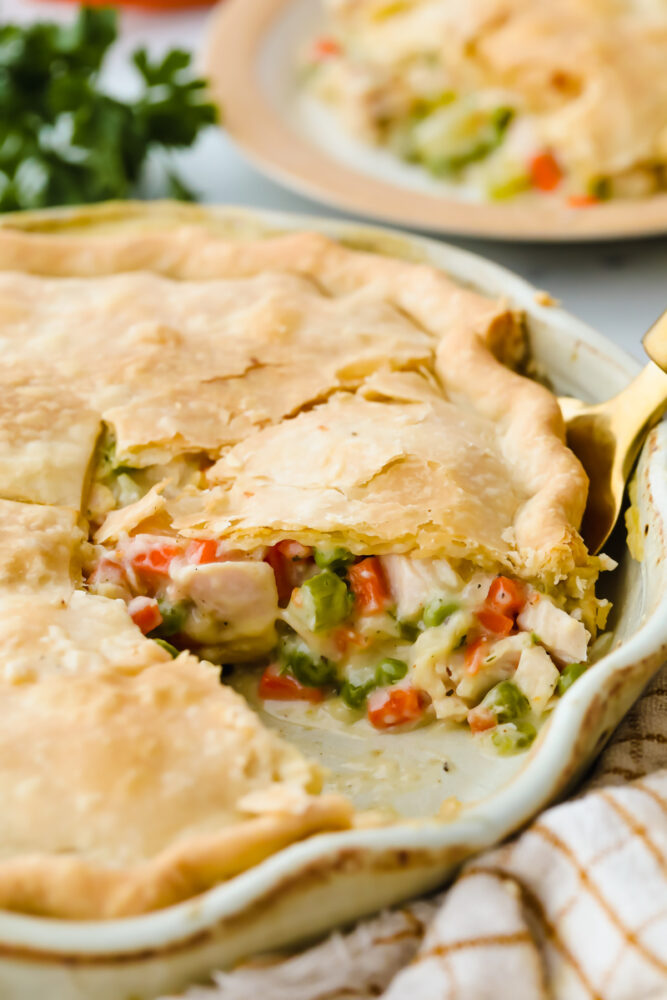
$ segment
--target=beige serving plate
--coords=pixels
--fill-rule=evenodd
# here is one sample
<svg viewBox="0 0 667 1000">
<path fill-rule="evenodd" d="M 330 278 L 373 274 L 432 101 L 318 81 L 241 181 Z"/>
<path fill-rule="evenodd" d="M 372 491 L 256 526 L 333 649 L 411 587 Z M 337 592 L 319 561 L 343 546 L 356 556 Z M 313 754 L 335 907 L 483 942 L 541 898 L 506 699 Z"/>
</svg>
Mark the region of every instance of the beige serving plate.
<svg viewBox="0 0 667 1000">
<path fill-rule="evenodd" d="M 247 872 L 191 901 L 146 916 L 103 922 L 68 922 L 0 913 L 0 998 L 28 1000 L 43 996 L 51 1000 L 146 1000 L 179 990 L 215 970 L 262 951 L 290 945 L 440 885 L 463 859 L 508 835 L 572 785 L 604 743 L 608 735 L 667 656 L 667 423 L 653 430 L 641 457 L 638 476 L 644 558 L 634 562 L 620 539 L 620 568 L 608 579 L 615 607 L 613 648 L 560 701 L 529 753 L 508 758 L 487 755 L 466 732 L 435 725 L 410 735 L 349 733 L 341 727 L 322 729 L 307 714 L 298 722 L 266 716 L 266 720 L 331 769 L 328 785 L 347 791 L 361 807 L 375 806 L 395 808 L 398 820 L 390 827 L 320 835 L 287 848 Z M 431 262 L 480 292 L 503 295 L 525 312 L 534 356 L 559 393 L 598 400 L 616 393 L 638 370 L 638 364 L 590 328 L 557 308 L 540 305 L 535 289 L 507 271 L 476 256 L 436 242 L 340 222 L 231 209 L 152 203 L 6 217 L 0 223 L 44 232 L 83 227 L 104 237 L 124 228 L 168 227 L 178 223 L 204 225 L 235 239 L 289 230 L 316 229 L 357 247 Z M 439 820 L 430 819 L 444 800 L 448 800 Z"/>
<path fill-rule="evenodd" d="M 667 232 L 667 193 L 640 200 L 616 200 L 585 208 L 572 208 L 538 196 L 497 203 L 479 201 L 479 196 L 430 177 L 424 170 L 348 136 L 334 114 L 305 93 L 298 80 L 297 57 L 304 42 L 323 29 L 322 0 L 223 0 L 212 17 L 205 55 L 205 67 L 215 97 L 224 111 L 224 128 L 258 168 L 287 187 L 341 209 L 381 221 L 429 231 L 508 240 L 560 241 L 628 238 Z"/>
</svg>

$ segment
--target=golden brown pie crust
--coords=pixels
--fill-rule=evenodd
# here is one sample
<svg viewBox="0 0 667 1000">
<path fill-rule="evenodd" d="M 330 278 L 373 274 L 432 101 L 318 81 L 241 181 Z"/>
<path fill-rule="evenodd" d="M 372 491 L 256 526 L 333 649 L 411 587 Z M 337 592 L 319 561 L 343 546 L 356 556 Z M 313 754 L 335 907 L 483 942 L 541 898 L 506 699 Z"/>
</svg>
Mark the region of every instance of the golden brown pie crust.
<svg viewBox="0 0 667 1000">
<path fill-rule="evenodd" d="M 210 467 L 204 488 L 175 495 L 158 487 L 134 507 L 112 513 L 97 538 L 110 540 L 157 514 L 188 535 L 210 534 L 246 548 L 287 538 L 340 541 L 357 553 L 408 552 L 501 567 L 546 584 L 597 572 L 578 533 L 587 487 L 584 471 L 566 446 L 558 403 L 548 390 L 509 369 L 525 347 L 521 319 L 506 302 L 477 295 L 428 265 L 352 250 L 312 232 L 267 237 L 228 232 L 216 212 L 167 206 L 123 206 L 6 220 L 0 228 L 0 332 L 6 365 L 7 404 L 0 418 L 0 511 L 9 543 L 0 562 L 0 790 L 6 819 L 0 839 L 0 907 L 56 916 L 93 919 L 142 912 L 197 894 L 303 836 L 350 825 L 352 808 L 339 796 L 319 795 L 321 776 L 298 752 L 268 731 L 211 666 L 183 653 L 175 660 L 134 626 L 123 603 L 76 590 L 82 543 L 78 512 L 85 509 L 85 480 L 102 420 L 117 436 L 118 457 L 140 467 L 184 454 L 206 455 Z"/>
</svg>

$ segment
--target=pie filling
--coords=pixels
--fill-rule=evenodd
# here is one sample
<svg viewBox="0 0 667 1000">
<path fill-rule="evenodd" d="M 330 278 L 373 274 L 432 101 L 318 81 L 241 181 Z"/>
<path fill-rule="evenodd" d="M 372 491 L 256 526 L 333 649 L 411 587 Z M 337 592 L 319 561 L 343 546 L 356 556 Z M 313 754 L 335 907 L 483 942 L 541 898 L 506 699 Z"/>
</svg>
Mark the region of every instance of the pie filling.
<svg viewBox="0 0 667 1000">
<path fill-rule="evenodd" d="M 184 648 L 215 664 L 260 663 L 257 697 L 262 700 L 325 702 L 351 723 L 364 716 L 378 730 L 400 730 L 440 719 L 468 725 L 473 734 L 485 734 L 498 751 L 510 754 L 527 748 L 535 737 L 538 720 L 586 669 L 591 636 L 573 599 L 544 592 L 514 576 L 481 570 L 468 561 L 454 564 L 443 558 L 412 558 L 406 554 L 358 555 L 339 545 L 308 546 L 290 538 L 245 552 L 226 540 L 182 536 L 172 530 L 137 531 L 91 547 L 85 574 L 90 592 L 124 601 L 136 626 L 175 656 Z M 142 496 L 151 473 L 104 469 L 92 494 L 100 502 L 100 481 L 114 482 L 115 502 L 133 503 Z M 196 464 L 181 463 L 196 478 Z"/>
<path fill-rule="evenodd" d="M 575 209 L 617 197 L 642 197 L 663 189 L 667 181 L 660 131 L 666 110 L 652 114 L 660 105 L 656 94 L 644 101 L 645 135 L 641 135 L 641 154 L 629 148 L 596 164 L 596 145 L 607 155 L 612 142 L 606 134 L 615 121 L 600 94 L 606 94 L 609 104 L 633 98 L 623 64 L 615 65 L 612 51 L 607 66 L 594 78 L 595 66 L 555 66 L 550 74 L 548 59 L 538 60 L 545 34 L 559 38 L 551 20 L 540 30 L 542 13 L 519 3 L 511 13 L 504 9 L 498 12 L 498 38 L 484 20 L 483 5 L 471 4 L 470 20 L 480 19 L 479 38 L 466 39 L 464 28 L 452 32 L 453 3 L 423 2 L 378 5 L 331 3 L 329 31 L 308 43 L 302 58 L 308 89 L 339 112 L 346 126 L 364 140 L 385 148 L 402 160 L 421 166 L 437 178 L 461 184 L 491 200 L 506 200 L 528 192 L 564 198 Z M 602 30 L 579 11 L 581 46 L 590 44 L 596 59 L 606 41 L 594 42 Z M 526 32 L 523 44 L 535 48 L 535 56 L 524 56 L 513 36 Z M 484 59 L 486 40 L 500 52 L 495 64 Z M 661 35 L 658 25 L 647 59 L 658 54 Z M 653 123 L 657 126 L 655 154 L 649 153 Z M 558 4 L 546 17 L 558 19 Z M 567 35 L 565 19 L 557 28 Z M 499 40 L 505 21 L 507 39 Z M 616 29 L 623 38 L 624 24 Z M 529 72 L 531 57 L 537 65 Z M 633 110 L 639 120 L 640 105 Z"/>
</svg>

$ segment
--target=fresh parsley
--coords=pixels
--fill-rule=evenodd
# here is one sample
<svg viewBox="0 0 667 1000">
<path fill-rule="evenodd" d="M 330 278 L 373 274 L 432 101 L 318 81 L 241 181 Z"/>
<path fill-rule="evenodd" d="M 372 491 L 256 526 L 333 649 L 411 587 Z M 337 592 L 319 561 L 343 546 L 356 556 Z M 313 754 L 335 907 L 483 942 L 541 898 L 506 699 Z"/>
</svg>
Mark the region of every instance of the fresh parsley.
<svg viewBox="0 0 667 1000">
<path fill-rule="evenodd" d="M 205 97 L 206 82 L 190 74 L 191 53 L 172 49 L 163 58 L 152 62 L 144 48 L 134 52 L 132 59 L 142 86 L 137 100 L 124 102 L 100 90 L 99 77 L 104 58 L 117 36 L 117 20 L 115 10 L 83 7 L 71 24 L 62 25 L 43 21 L 26 26 L 8 24 L 0 27 L 0 210 L 4 211 L 125 198 L 133 192 L 150 150 L 189 147 L 203 128 L 217 121 L 216 107 Z M 173 172 L 168 173 L 169 194 L 190 200 L 193 195 Z"/>
</svg>

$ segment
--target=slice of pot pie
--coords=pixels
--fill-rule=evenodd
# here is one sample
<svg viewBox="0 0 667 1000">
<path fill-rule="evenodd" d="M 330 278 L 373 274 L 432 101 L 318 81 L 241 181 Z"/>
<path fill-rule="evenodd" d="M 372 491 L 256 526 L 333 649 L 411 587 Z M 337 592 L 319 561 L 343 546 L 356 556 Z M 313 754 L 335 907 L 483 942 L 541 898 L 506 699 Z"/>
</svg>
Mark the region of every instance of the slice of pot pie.
<svg viewBox="0 0 667 1000">
<path fill-rule="evenodd" d="M 304 55 L 310 86 L 340 113 L 346 125 L 363 139 L 386 147 L 403 159 L 422 165 L 434 176 L 463 184 L 473 195 L 504 200 L 528 192 L 567 198 L 572 206 L 584 206 L 611 197 L 642 197 L 665 188 L 667 179 L 667 9 L 663 3 L 641 3 L 630 0 L 324 0 L 328 18 L 324 33 L 309 44 Z"/>
<path fill-rule="evenodd" d="M 164 207 L 134 218 L 130 208 L 95 229 L 95 212 L 41 229 L 39 219 L 0 226 L 0 332 L 7 371 L 36 413 L 58 394 L 70 401 L 71 422 L 44 426 L 46 483 L 56 483 L 49 506 L 31 464 L 0 479 L 4 533 L 19 537 L 0 554 L 3 669 L 0 673 L 0 778 L 7 815 L 0 829 L 0 907 L 74 917 L 123 915 L 166 905 L 237 873 L 298 838 L 351 824 L 351 806 L 338 796 L 319 794 L 323 776 L 262 724 L 226 682 L 230 672 L 249 674 L 259 700 L 309 703 L 314 712 L 335 710 L 359 730 L 396 732 L 435 723 L 434 738 L 443 738 L 443 724 L 464 726 L 503 752 L 523 751 L 559 695 L 585 670 L 609 605 L 595 596 L 595 581 L 608 560 L 589 556 L 577 531 L 586 500 L 586 474 L 566 446 L 558 402 L 545 387 L 519 373 L 528 358 L 523 320 L 506 302 L 480 296 L 428 265 L 352 250 L 313 233 L 233 240 L 217 230 L 216 216 Z M 60 447 L 60 434 L 79 449 L 59 479 L 48 449 Z M 27 450 L 40 454 L 39 426 L 30 420 Z"/>
<path fill-rule="evenodd" d="M 0 843 L 0 908 L 78 919 L 107 918 L 137 914 L 178 902 L 244 870 L 292 842 L 323 829 L 342 829 L 350 824 L 350 807 L 340 796 L 316 795 L 321 782 L 316 768 L 304 761 L 299 752 L 268 732 L 236 693 L 219 682 L 217 670 L 185 653 L 148 666 L 136 673 L 108 672 L 102 675 L 52 673 L 35 683 L 4 684 L 0 692 L 0 788 L 4 807 Z"/>
</svg>

